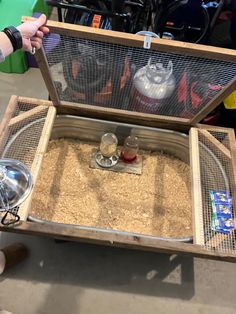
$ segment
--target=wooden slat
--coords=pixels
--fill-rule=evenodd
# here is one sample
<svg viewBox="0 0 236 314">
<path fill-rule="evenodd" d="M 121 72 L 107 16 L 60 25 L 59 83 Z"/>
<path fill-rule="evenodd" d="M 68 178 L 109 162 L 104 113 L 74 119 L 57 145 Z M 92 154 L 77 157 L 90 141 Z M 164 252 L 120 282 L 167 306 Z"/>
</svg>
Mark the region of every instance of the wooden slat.
<svg viewBox="0 0 236 314">
<path fill-rule="evenodd" d="M 133 235 L 123 234 L 116 232 L 102 232 L 98 230 L 87 230 L 83 229 L 78 226 L 62 226 L 58 224 L 36 223 L 22 221 L 13 227 L 5 227 L 0 224 L 0 230 L 8 232 L 19 233 L 34 235 L 44 236 L 73 241 L 92 243 L 103 245 L 148 251 L 172 254 L 190 255 L 195 257 L 219 260 L 230 262 L 236 262 L 236 255 L 232 254 L 217 252 L 206 250 L 198 245 L 154 239 L 154 237 L 149 237 Z"/>
<path fill-rule="evenodd" d="M 11 119 L 16 109 L 18 98 L 18 97 L 14 95 L 12 96 L 11 96 L 10 100 L 6 109 L 6 111 L 0 125 L 0 153 L 2 153 L 2 151 L 5 145 L 8 138 L 9 130 L 9 122 Z"/>
<path fill-rule="evenodd" d="M 194 128 L 191 128 L 190 133 L 189 141 L 190 147 L 190 155 L 191 175 L 192 191 L 191 196 L 192 194 L 193 225 L 194 237 L 193 235 L 194 243 L 204 245 L 203 230 L 203 221 L 202 210 L 203 212 L 202 203 L 202 199 L 201 180 L 200 165 L 199 144 L 198 133 L 198 129 Z"/>
<path fill-rule="evenodd" d="M 45 106 L 40 105 L 34 108 L 24 112 L 11 119 L 8 125 L 9 127 L 13 127 L 13 126 L 23 122 L 26 123 L 36 115 L 39 114 L 46 109 Z"/>
<path fill-rule="evenodd" d="M 33 177 L 33 182 L 35 186 L 35 184 L 39 175 L 40 170 L 43 159 L 43 157 L 46 151 L 48 144 L 48 142 L 50 138 L 51 132 L 56 114 L 56 109 L 52 106 L 48 108 L 48 112 L 42 132 L 38 147 L 36 151 L 34 160 L 32 165 L 30 169 L 31 172 Z M 18 214 L 19 214 L 21 220 L 26 220 L 27 218 L 31 203 L 31 200 L 34 189 L 34 185 L 30 196 L 27 198 L 25 202 L 21 204 Z"/>
<path fill-rule="evenodd" d="M 228 132 L 230 149 L 231 151 L 232 165 L 231 182 L 230 182 L 232 186 L 231 188 L 232 198 L 234 213 L 234 226 L 236 230 L 236 143 L 235 134 L 233 129 L 229 129 Z"/>
<path fill-rule="evenodd" d="M 193 127 L 194 126 L 199 122 L 201 121 L 212 111 L 233 92 L 236 90 L 236 76 L 234 79 L 225 86 L 222 89 L 216 96 L 211 99 L 203 109 L 192 118 L 190 123 Z"/>
<path fill-rule="evenodd" d="M 31 105 L 36 105 L 51 106 L 53 105 L 52 101 L 41 99 L 29 97 L 18 96 L 18 101 L 19 103 L 23 103 Z"/>
<path fill-rule="evenodd" d="M 62 22 L 51 21 L 47 21 L 47 25 L 52 33 L 56 33 L 64 35 L 82 38 L 95 40 L 110 43 L 117 44 L 134 47 L 143 47 L 143 43 L 144 39 L 141 35 L 129 34 L 121 32 L 105 30 L 101 29 L 96 29 L 79 25 L 62 23 Z M 193 44 L 184 42 L 153 38 L 151 48 L 158 51 L 181 54 L 182 55 L 197 56 L 197 57 L 234 62 L 236 62 L 236 51 L 234 50 L 209 46 L 202 45 L 198 44 Z M 22 21 L 32 20 L 32 17 L 22 17 Z"/>
<path fill-rule="evenodd" d="M 221 152 L 226 158 L 231 159 L 231 155 L 230 152 L 227 147 L 226 147 L 219 141 L 213 136 L 210 134 L 208 130 L 203 129 L 199 129 L 199 133 L 202 135 L 210 142 L 209 145 L 213 146 L 213 148 Z"/>
<path fill-rule="evenodd" d="M 45 83 L 50 95 L 52 101 L 55 106 L 57 106 L 60 104 L 60 100 L 58 94 L 53 80 L 51 74 L 48 63 L 46 58 L 45 53 L 43 48 L 42 48 L 38 50 L 37 49 L 35 56 L 37 62 L 43 77 Z"/>
<path fill-rule="evenodd" d="M 105 115 L 106 114 L 117 116 L 127 116 L 127 110 L 117 109 L 104 107 L 89 105 L 87 104 L 77 103 L 62 101 L 62 105 L 69 106 L 77 106 L 82 112 L 82 110 L 89 113 L 90 114 L 91 112 L 100 113 Z M 159 122 L 163 121 L 168 123 L 177 122 L 180 124 L 184 124 L 184 125 L 189 123 L 189 119 L 185 118 L 173 117 L 171 116 L 157 115 L 145 113 L 132 111 L 128 111 L 128 113 L 131 117 L 144 120 L 151 120 Z"/>
<path fill-rule="evenodd" d="M 154 115 L 145 113 L 128 111 L 119 109 L 108 108 L 77 103 L 62 101 L 57 110 L 59 114 L 71 114 L 93 118 L 121 122 L 128 123 L 137 124 L 145 126 L 151 126 L 161 128 L 161 127 L 169 129 L 181 130 L 182 131 L 184 130 L 189 131 L 189 119 L 174 117 L 165 116 L 159 115 Z"/>
<path fill-rule="evenodd" d="M 219 132 L 223 132 L 227 133 L 231 130 L 234 130 L 229 128 L 224 127 L 211 125 L 199 123 L 197 123 L 195 127 L 199 129 L 205 129 L 211 131 Z"/>
</svg>

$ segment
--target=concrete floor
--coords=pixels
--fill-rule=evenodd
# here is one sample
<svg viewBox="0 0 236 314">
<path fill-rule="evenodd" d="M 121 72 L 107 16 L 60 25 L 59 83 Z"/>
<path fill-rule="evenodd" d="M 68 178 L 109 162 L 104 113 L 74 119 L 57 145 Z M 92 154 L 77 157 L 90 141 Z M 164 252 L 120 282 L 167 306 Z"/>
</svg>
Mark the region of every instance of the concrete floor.
<svg viewBox="0 0 236 314">
<path fill-rule="evenodd" d="M 30 249 L 31 253 L 29 258 L 21 264 L 0 276 L 0 307 L 17 314 L 111 314 L 125 313 L 134 314 L 186 314 L 210 314 L 230 314 L 236 313 L 236 265 L 234 264 L 181 257 L 111 248 L 75 243 L 56 243 L 51 239 L 2 233 L 0 237 L 0 246 L 19 241 L 27 245 Z M 22 75 L 12 75 L 0 73 L 0 112 L 3 113 L 10 95 L 15 94 L 47 99 L 48 94 L 38 69 L 32 69 Z M 149 280 L 150 271 L 154 271 L 153 278 Z"/>
</svg>

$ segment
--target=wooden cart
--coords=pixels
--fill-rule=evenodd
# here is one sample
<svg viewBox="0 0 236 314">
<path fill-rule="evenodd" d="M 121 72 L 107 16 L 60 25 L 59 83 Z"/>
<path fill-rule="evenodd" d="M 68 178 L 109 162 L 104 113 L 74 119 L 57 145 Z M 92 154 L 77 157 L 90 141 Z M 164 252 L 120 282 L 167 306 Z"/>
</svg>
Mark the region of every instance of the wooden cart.
<svg viewBox="0 0 236 314">
<path fill-rule="evenodd" d="M 44 49 L 39 50 L 36 54 L 37 61 L 48 89 L 51 101 L 13 96 L 10 101 L 0 127 L 1 132 L 0 145 L 2 156 L 18 159 L 24 162 L 30 169 L 33 175 L 34 184 L 36 183 L 54 124 L 56 115 L 63 116 L 67 115 L 86 118 L 96 121 L 108 121 L 120 126 L 129 124 L 129 127 L 159 128 L 183 132 L 189 135 L 189 149 L 191 165 L 192 185 L 193 233 L 193 243 L 187 243 L 165 240 L 151 236 L 121 232 L 114 230 L 94 228 L 85 228 L 87 226 L 55 224 L 45 221 L 28 221 L 32 195 L 17 209 L 21 218 L 20 222 L 11 226 L 0 226 L 0 230 L 9 232 L 48 236 L 61 239 L 89 242 L 98 244 L 167 253 L 184 254 L 205 258 L 223 260 L 232 262 L 236 260 L 235 234 L 234 230 L 228 235 L 213 232 L 210 227 L 211 207 L 208 197 L 210 189 L 223 188 L 217 180 L 220 176 L 217 172 L 213 175 L 203 167 L 205 162 L 206 152 L 214 152 L 215 160 L 220 163 L 228 182 L 227 191 L 233 196 L 233 214 L 236 215 L 236 145 L 234 131 L 230 129 L 200 124 L 203 118 L 215 108 L 236 88 L 236 52 L 231 50 L 159 39 L 151 39 L 151 49 L 144 49 L 144 37 L 140 36 L 89 28 L 80 26 L 48 21 L 49 30 L 56 35 L 55 47 L 50 51 L 51 40 L 46 39 Z M 125 56 L 136 59 L 140 65 L 151 56 L 158 56 L 165 60 L 172 59 L 174 64 L 200 74 L 204 71 L 204 77 L 210 80 L 216 80 L 220 86 L 201 106 L 197 106 L 193 110 L 172 111 L 177 106 L 174 102 L 170 111 L 164 109 L 159 114 L 138 112 L 122 105 L 124 98 L 120 98 L 118 102 L 91 103 L 86 103 L 86 98 L 79 103 L 72 100 L 76 97 L 64 95 L 58 83 L 58 74 L 52 66 L 58 63 L 68 59 L 70 54 L 76 54 L 75 45 L 85 45 L 89 43 L 93 47 L 98 47 L 101 51 L 108 48 L 113 58 L 105 54 L 103 57 L 114 61 L 114 56 L 118 59 L 124 60 Z M 12 138 L 17 132 L 21 132 L 21 143 L 13 142 Z M 37 120 L 37 129 L 28 127 Z M 111 64 L 115 73 L 119 69 L 116 64 Z M 186 103 L 188 107 L 191 101 L 187 99 Z M 8 147 L 8 155 L 3 154 Z M 127 90 L 126 97 L 131 92 Z"/>
</svg>

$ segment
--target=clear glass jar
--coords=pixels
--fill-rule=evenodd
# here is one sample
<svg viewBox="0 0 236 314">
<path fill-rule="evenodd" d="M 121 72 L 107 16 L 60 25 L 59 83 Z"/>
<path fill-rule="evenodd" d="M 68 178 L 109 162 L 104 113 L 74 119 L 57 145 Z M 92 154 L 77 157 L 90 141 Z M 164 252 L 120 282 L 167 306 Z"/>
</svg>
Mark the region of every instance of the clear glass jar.
<svg viewBox="0 0 236 314">
<path fill-rule="evenodd" d="M 131 163 L 132 162 L 137 158 L 137 155 L 139 147 L 138 138 L 135 136 L 131 136 L 133 135 L 129 136 L 125 139 L 124 145 L 121 151 L 120 158 L 125 162 Z"/>
<path fill-rule="evenodd" d="M 100 146 L 100 151 L 103 156 L 108 158 L 114 155 L 116 155 L 118 140 L 114 133 L 106 133 L 102 136 Z"/>
</svg>

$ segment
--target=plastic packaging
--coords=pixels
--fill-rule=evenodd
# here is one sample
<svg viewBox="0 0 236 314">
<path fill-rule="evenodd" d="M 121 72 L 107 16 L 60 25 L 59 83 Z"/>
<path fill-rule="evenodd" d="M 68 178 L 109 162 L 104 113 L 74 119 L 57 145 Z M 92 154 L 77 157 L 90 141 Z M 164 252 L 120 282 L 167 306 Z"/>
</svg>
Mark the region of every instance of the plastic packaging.
<svg viewBox="0 0 236 314">
<path fill-rule="evenodd" d="M 212 230 L 222 233 L 229 234 L 234 227 L 233 223 L 232 208 L 232 197 L 231 197 L 224 191 L 210 191 L 210 196 L 212 204 Z"/>
</svg>

